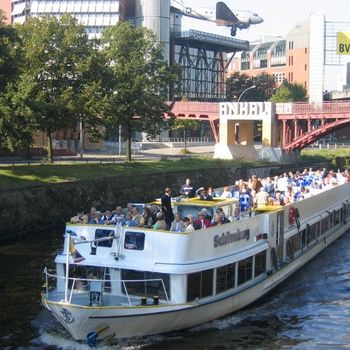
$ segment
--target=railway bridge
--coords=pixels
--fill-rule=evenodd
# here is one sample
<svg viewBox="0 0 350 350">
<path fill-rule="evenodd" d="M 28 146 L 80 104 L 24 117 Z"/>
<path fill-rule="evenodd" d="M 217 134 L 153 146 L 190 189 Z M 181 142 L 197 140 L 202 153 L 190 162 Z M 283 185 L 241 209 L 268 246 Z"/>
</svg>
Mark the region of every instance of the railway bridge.
<svg viewBox="0 0 350 350">
<path fill-rule="evenodd" d="M 300 150 L 326 135 L 350 125 L 350 102 L 327 102 L 318 104 L 300 103 L 283 103 L 271 104 L 271 112 L 272 116 L 271 123 L 275 124 L 274 130 L 277 134 L 275 138 L 277 140 L 277 144 L 269 146 L 278 146 L 285 151 L 291 151 Z M 220 125 L 220 119 L 223 115 L 223 105 L 226 103 L 206 102 L 199 102 L 179 101 L 173 107 L 172 114 L 178 118 L 187 119 L 204 120 L 209 121 L 216 143 L 222 142 L 219 131 Z M 233 102 L 232 105 L 236 104 L 236 111 L 240 109 L 242 113 L 236 121 L 252 120 L 265 119 L 264 115 L 257 119 L 257 108 L 248 108 L 251 103 L 247 102 Z M 233 137 L 233 143 L 239 144 L 241 143 L 237 137 Z"/>
</svg>

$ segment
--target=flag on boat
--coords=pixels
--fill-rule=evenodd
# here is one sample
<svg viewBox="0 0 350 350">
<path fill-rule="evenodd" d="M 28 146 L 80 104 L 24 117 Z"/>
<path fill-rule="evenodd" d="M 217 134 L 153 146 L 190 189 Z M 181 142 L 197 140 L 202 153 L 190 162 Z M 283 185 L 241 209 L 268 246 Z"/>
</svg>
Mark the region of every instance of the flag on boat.
<svg viewBox="0 0 350 350">
<path fill-rule="evenodd" d="M 72 257 L 75 263 L 78 263 L 86 259 L 78 252 L 78 251 L 75 246 L 74 241 L 70 236 L 70 243 L 69 250 Z"/>
</svg>

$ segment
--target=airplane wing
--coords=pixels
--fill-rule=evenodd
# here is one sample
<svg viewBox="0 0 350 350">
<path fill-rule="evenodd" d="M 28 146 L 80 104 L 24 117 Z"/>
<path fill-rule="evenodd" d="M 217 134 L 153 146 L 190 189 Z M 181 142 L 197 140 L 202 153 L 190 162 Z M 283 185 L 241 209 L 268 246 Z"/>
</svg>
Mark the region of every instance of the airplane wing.
<svg viewBox="0 0 350 350">
<path fill-rule="evenodd" d="M 239 23 L 239 19 L 238 19 L 224 2 L 217 2 L 216 5 L 216 24 L 220 26 L 229 26 L 234 24 Z"/>
</svg>

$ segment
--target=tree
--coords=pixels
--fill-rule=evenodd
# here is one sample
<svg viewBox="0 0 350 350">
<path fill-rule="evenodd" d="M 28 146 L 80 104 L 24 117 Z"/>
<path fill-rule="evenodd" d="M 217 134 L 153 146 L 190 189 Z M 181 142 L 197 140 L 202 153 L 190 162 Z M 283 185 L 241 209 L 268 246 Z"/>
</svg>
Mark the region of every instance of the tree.
<svg viewBox="0 0 350 350">
<path fill-rule="evenodd" d="M 258 75 L 254 77 L 250 77 L 243 73 L 242 75 L 240 72 L 236 72 L 227 79 L 227 100 L 232 101 L 237 101 L 243 92 L 250 87 L 255 85 L 255 88 L 246 91 L 242 96 L 241 101 L 266 101 L 270 99 L 272 95 L 275 88 L 275 80 L 273 76 L 268 74 L 263 73 Z"/>
<path fill-rule="evenodd" d="M 157 43 L 154 34 L 145 28 L 136 28 L 127 22 L 118 22 L 118 24 L 105 30 L 102 35 L 101 41 L 103 48 L 103 52 L 110 67 L 110 77 L 106 83 L 103 109 L 102 114 L 107 124 L 113 126 L 122 125 L 127 143 L 127 160 L 131 161 L 131 142 L 133 131 L 145 132 L 151 137 L 156 136 L 161 128 L 167 127 L 163 114 L 171 111 L 172 106 L 165 103 L 168 99 L 169 85 L 177 83 L 179 76 L 179 69 L 175 66 L 170 67 L 163 61 L 161 44 Z"/>
<path fill-rule="evenodd" d="M 270 100 L 273 102 L 277 103 L 282 102 L 280 103 L 287 102 L 302 102 L 306 101 L 307 95 L 307 91 L 303 86 L 302 84 L 296 83 L 289 83 L 289 82 L 285 80 L 282 84 L 276 91 Z"/>
<path fill-rule="evenodd" d="M 199 125 L 199 123 L 197 120 L 183 119 L 176 119 L 173 124 L 172 127 L 172 129 L 178 130 L 182 130 L 183 132 L 184 144 L 184 148 L 186 151 L 187 143 L 187 139 L 188 131 L 198 129 Z"/>
<path fill-rule="evenodd" d="M 34 128 L 47 134 L 48 140 L 48 161 L 53 162 L 52 143 L 52 132 L 64 128 L 76 128 L 77 123 L 89 109 L 85 105 L 89 97 L 93 96 L 91 88 L 89 74 L 92 45 L 88 40 L 85 30 L 72 16 L 65 15 L 59 20 L 54 17 L 31 18 L 18 28 L 22 42 L 24 53 L 24 64 L 19 78 L 17 96 L 26 112 L 32 119 Z"/>
<path fill-rule="evenodd" d="M 17 88 L 17 81 L 19 74 L 19 68 L 21 64 L 22 55 L 20 40 L 16 29 L 4 23 L 4 15 L 0 10 L 0 148 L 7 149 L 12 151 L 17 150 L 29 149 L 32 141 L 32 133 L 30 119 L 25 115 L 24 111 L 20 106 L 20 102 L 16 96 L 15 92 Z"/>
</svg>

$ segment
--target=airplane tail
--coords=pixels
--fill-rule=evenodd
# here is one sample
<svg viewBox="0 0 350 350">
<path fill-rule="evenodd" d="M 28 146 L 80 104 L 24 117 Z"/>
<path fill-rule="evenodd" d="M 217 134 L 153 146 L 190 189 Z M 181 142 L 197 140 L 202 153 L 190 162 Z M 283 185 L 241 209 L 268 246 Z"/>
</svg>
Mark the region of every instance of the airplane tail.
<svg viewBox="0 0 350 350">
<path fill-rule="evenodd" d="M 229 8 L 224 2 L 217 2 L 216 5 L 216 25 L 221 26 L 230 26 L 240 21 L 238 19 Z"/>
</svg>

